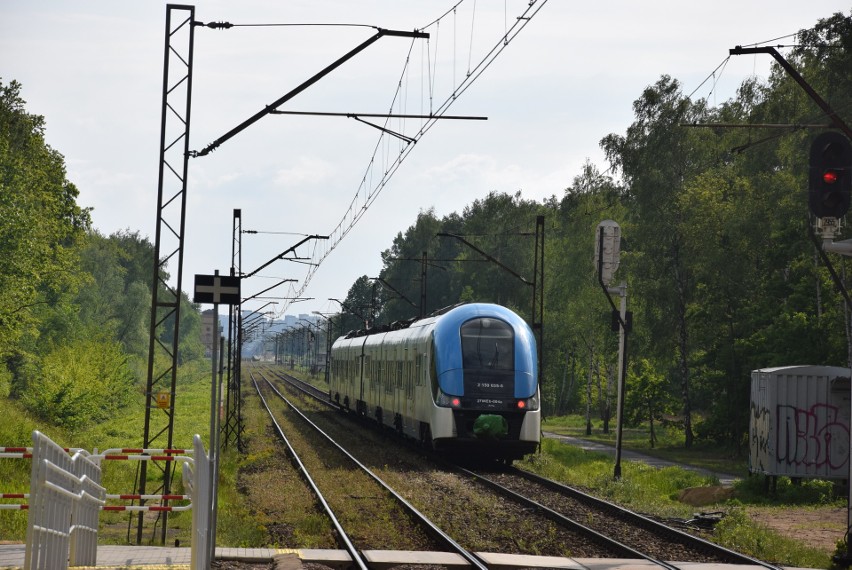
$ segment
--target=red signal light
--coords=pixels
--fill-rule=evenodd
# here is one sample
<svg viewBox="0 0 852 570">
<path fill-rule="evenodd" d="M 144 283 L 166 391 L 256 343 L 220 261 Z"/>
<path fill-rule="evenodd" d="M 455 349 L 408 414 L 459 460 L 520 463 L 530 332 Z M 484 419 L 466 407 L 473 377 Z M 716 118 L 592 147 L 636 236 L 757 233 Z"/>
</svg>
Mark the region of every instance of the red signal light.
<svg viewBox="0 0 852 570">
<path fill-rule="evenodd" d="M 522 409 L 526 408 L 526 404 L 524 400 L 519 400 L 517 403 L 517 405 L 518 409 Z"/>
<path fill-rule="evenodd" d="M 809 158 L 809 195 L 808 202 L 811 213 L 818 218 L 843 218 L 852 205 L 852 144 L 844 134 L 834 131 L 828 131 L 819 135 L 812 141 Z"/>
<path fill-rule="evenodd" d="M 460 407 L 460 405 L 461 403 L 459 398 L 453 398 L 451 402 L 452 406 L 455 407 Z"/>
</svg>

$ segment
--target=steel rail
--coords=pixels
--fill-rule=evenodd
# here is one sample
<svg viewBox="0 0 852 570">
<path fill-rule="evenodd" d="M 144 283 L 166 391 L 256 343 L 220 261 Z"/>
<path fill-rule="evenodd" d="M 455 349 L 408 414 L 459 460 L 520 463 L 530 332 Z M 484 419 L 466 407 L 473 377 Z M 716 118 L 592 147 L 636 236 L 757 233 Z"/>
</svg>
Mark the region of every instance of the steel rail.
<svg viewBox="0 0 852 570">
<path fill-rule="evenodd" d="M 338 534 L 339 540 L 344 548 L 349 554 L 353 562 L 362 570 L 368 570 L 367 564 L 348 536 L 321 492 L 292 446 L 275 418 L 264 397 L 253 374 L 249 372 L 252 382 L 279 436 L 284 442 L 288 449 L 291 459 L 296 465 L 301 474 L 313 491 L 317 499 L 322 506 Z"/>
<path fill-rule="evenodd" d="M 651 528 L 659 533 L 674 536 L 685 545 L 696 545 L 696 549 L 709 552 L 722 559 L 729 559 L 732 564 L 758 565 L 771 570 L 782 570 L 781 567 L 756 559 L 667 525 L 618 505 L 558 482 L 543 477 L 534 473 L 515 467 L 507 467 L 506 471 L 581 502 L 599 509 L 614 512 L 632 522 Z"/>
<path fill-rule="evenodd" d="M 275 376 L 300 391 L 307 396 L 312 398 L 322 404 L 334 409 L 339 409 L 339 407 L 329 400 L 328 396 L 321 390 L 308 383 L 288 374 L 277 371 L 273 369 L 266 369 L 268 373 Z"/>
<path fill-rule="evenodd" d="M 446 545 L 463 558 L 472 566 L 480 570 L 487 570 L 486 564 L 477 556 L 460 545 L 451 537 L 441 529 L 373 472 L 339 444 L 330 436 L 308 418 L 285 397 L 269 380 L 264 377 L 265 381 L 280 398 L 289 405 L 291 409 L 335 447 L 381 486 L 393 497 L 414 517 L 421 522 L 429 533 L 434 538 Z"/>
<path fill-rule="evenodd" d="M 731 560 L 731 563 L 761 566 L 769 570 L 783 570 L 781 567 L 750 557 L 654 520 L 615 504 L 584 493 L 563 484 L 515 467 L 506 467 L 506 472 L 522 477 L 546 487 L 558 493 L 562 493 L 594 507 L 616 512 L 635 524 L 652 527 L 659 532 L 675 536 L 680 544 L 688 546 L 692 543 L 697 550 L 703 550 L 719 558 Z M 643 559 L 671 570 L 679 570 L 679 567 L 645 554 L 571 519 L 484 476 L 449 462 L 430 452 L 429 456 L 449 469 L 456 469 L 490 487 L 513 500 L 517 500 L 539 510 L 547 517 L 560 524 L 565 524 L 576 531 L 589 536 L 607 548 L 624 549 L 628 555 Z M 328 400 L 324 393 L 308 383 L 285 373 L 270 369 L 269 372 L 296 389 L 325 405 L 338 409 L 338 406 Z M 423 449 L 417 448 L 422 454 Z"/>
<path fill-rule="evenodd" d="M 669 570 L 682 570 L 678 566 L 659 560 L 572 519 L 530 498 L 520 494 L 498 483 L 479 474 L 458 465 L 452 465 L 453 468 L 508 498 L 538 511 L 547 518 L 557 523 L 589 538 L 603 547 L 608 548 L 624 557 L 641 559 Z"/>
</svg>

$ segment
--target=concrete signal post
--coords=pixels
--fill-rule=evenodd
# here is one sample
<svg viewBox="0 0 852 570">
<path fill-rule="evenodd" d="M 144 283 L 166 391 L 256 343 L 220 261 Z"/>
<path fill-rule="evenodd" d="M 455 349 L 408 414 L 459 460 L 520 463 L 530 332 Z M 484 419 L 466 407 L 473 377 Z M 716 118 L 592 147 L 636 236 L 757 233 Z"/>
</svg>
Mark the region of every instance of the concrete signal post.
<svg viewBox="0 0 852 570">
<path fill-rule="evenodd" d="M 621 459 L 623 424 L 623 415 L 626 381 L 627 353 L 627 336 L 632 326 L 632 314 L 626 310 L 627 294 L 627 286 L 625 282 L 616 287 L 609 287 L 619 266 L 620 254 L 620 226 L 613 220 L 604 220 L 597 227 L 595 243 L 595 268 L 599 282 L 612 308 L 612 328 L 619 331 L 619 378 L 617 396 L 616 447 L 614 474 L 615 479 L 621 479 Z M 620 299 L 620 307 L 616 308 L 611 296 L 616 293 Z"/>
</svg>

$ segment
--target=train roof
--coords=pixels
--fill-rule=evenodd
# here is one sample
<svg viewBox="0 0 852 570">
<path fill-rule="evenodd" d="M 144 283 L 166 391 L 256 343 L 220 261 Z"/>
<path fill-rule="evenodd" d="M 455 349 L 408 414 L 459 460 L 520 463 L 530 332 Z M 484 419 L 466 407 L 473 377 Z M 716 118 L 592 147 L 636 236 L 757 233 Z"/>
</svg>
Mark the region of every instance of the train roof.
<svg viewBox="0 0 852 570">
<path fill-rule="evenodd" d="M 489 303 L 458 303 L 435 311 L 424 317 L 415 317 L 407 320 L 397 321 L 390 324 L 364 330 L 352 331 L 345 335 L 345 338 L 352 338 L 405 329 L 422 322 L 442 316 L 460 308 L 465 309 L 457 315 L 463 320 L 488 314 L 494 317 L 494 313 L 511 321 L 516 319 L 523 320 L 511 310 L 500 305 Z"/>
</svg>

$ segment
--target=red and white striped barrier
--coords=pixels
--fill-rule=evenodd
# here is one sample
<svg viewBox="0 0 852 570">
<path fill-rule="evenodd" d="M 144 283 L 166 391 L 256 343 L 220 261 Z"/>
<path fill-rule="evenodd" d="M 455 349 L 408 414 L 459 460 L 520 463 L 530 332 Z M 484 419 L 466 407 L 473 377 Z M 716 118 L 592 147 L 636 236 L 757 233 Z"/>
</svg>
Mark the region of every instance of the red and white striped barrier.
<svg viewBox="0 0 852 570">
<path fill-rule="evenodd" d="M 187 464 L 191 467 L 194 463 L 194 459 L 190 456 L 193 450 L 181 449 L 173 449 L 113 448 L 90 456 L 89 459 L 98 465 L 103 461 L 151 461 L 178 462 Z M 192 503 L 185 505 L 104 505 L 101 510 L 108 511 L 151 512 L 178 512 L 192 509 Z M 114 500 L 133 500 L 158 501 L 163 502 L 181 500 L 192 501 L 191 495 L 166 494 L 107 494 L 106 498 Z"/>
<path fill-rule="evenodd" d="M 23 499 L 27 500 L 31 497 L 29 493 L 0 493 L 0 499 Z M 27 504 L 0 504 L 0 510 L 27 510 L 30 506 Z"/>
<path fill-rule="evenodd" d="M 161 494 L 146 494 L 142 495 L 138 494 L 107 494 L 105 498 L 116 500 L 191 500 L 191 495 L 183 495 L 171 494 L 167 495 Z"/>
<path fill-rule="evenodd" d="M 194 450 L 175 448 L 171 449 L 167 448 L 112 448 L 95 453 L 102 455 L 131 454 L 139 454 L 152 455 L 156 454 L 161 455 L 191 455 Z"/>
<path fill-rule="evenodd" d="M 101 509 L 105 511 L 116 511 L 139 512 L 177 512 L 191 510 L 192 508 L 192 504 L 181 506 L 155 505 L 104 505 Z"/>
<path fill-rule="evenodd" d="M 0 493 L 0 499 L 27 500 L 31 504 L 0 504 L 0 510 L 28 510 L 27 546 L 24 568 L 68 568 L 68 564 L 77 565 L 94 565 L 97 543 L 98 511 L 192 511 L 192 543 L 191 566 L 194 570 L 208 569 L 208 530 L 211 515 L 210 462 L 198 435 L 193 437 L 193 449 L 114 448 L 92 453 L 79 448 L 61 448 L 37 431 L 33 435 L 34 447 L 0 447 L 0 458 L 34 459 L 29 493 Z M 160 461 L 182 463 L 183 483 L 189 494 L 107 494 L 99 484 L 102 461 Z M 121 501 L 190 501 L 185 505 L 106 505 L 106 500 Z"/>
<path fill-rule="evenodd" d="M 32 459 L 33 447 L 0 447 L 0 458 L 13 458 Z M 80 448 L 61 448 L 67 453 L 71 455 L 78 453 L 85 455 L 89 455 L 88 451 Z"/>
</svg>

